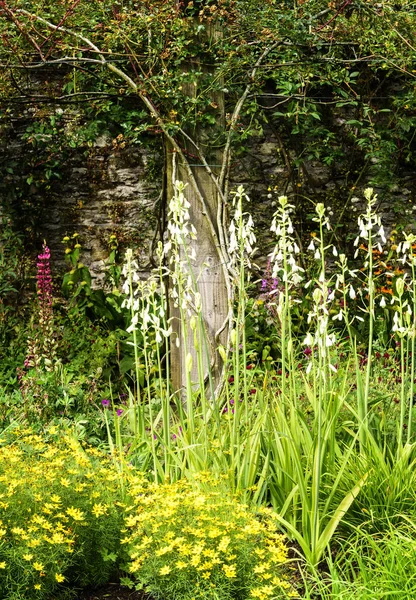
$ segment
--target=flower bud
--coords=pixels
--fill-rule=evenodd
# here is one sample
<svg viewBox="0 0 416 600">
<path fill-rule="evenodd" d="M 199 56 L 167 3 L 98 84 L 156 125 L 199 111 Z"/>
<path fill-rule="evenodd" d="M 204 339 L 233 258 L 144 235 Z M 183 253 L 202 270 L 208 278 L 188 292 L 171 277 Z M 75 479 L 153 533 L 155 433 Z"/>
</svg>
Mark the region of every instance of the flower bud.
<svg viewBox="0 0 416 600">
<path fill-rule="evenodd" d="M 399 297 L 403 296 L 405 283 L 403 278 L 398 278 L 396 281 L 396 290 Z"/>
<path fill-rule="evenodd" d="M 196 317 L 193 315 L 192 315 L 189 322 L 191 330 L 194 331 L 196 330 L 197 322 Z"/>
<path fill-rule="evenodd" d="M 188 353 L 186 357 L 185 364 L 186 370 L 189 374 L 192 370 L 193 362 L 193 359 L 191 353 Z"/>
<path fill-rule="evenodd" d="M 227 357 L 225 349 L 221 344 L 218 348 L 217 348 L 222 360 L 225 362 L 226 362 Z"/>
</svg>

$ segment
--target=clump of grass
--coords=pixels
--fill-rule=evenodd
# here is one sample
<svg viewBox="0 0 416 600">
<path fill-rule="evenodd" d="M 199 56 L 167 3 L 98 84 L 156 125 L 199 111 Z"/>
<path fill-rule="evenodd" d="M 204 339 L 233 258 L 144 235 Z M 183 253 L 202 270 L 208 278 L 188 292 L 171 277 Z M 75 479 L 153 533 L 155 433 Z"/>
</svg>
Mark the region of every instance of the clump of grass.
<svg viewBox="0 0 416 600">
<path fill-rule="evenodd" d="M 416 596 L 415 536 L 416 530 L 416 523 L 404 519 L 398 527 L 387 522 L 382 534 L 369 534 L 359 527 L 350 539 L 346 542 L 334 560 L 329 562 L 329 573 L 321 579 L 314 582 L 308 582 L 306 586 L 305 600 L 319 599 L 324 600 L 369 600 L 398 597 L 402 600 L 413 600 Z"/>
</svg>

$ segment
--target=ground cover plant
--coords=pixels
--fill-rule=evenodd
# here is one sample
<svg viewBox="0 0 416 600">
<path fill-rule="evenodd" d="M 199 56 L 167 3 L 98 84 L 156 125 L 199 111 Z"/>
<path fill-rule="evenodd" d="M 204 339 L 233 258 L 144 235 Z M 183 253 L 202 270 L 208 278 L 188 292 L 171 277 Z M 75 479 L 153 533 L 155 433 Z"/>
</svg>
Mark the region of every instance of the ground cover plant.
<svg viewBox="0 0 416 600">
<path fill-rule="evenodd" d="M 156 485 L 132 468 L 121 470 L 121 465 L 94 447 L 83 445 L 70 432 L 64 433 L 53 425 L 39 434 L 28 428 L 17 427 L 4 432 L 1 439 L 0 498 L 0 591 L 4 600 L 74 597 L 78 589 L 107 582 L 124 571 L 123 584 L 138 589 L 145 588 L 153 593 L 155 598 L 232 598 L 267 597 L 273 591 L 274 597 L 285 598 L 294 595 L 287 566 L 287 549 L 283 535 L 277 530 L 272 511 L 266 509 L 255 512 L 230 493 L 226 486 L 218 492 L 218 482 L 209 474 L 202 475 L 192 483 L 183 481 L 173 484 Z"/>
<path fill-rule="evenodd" d="M 246 504 L 230 496 L 225 485 L 211 474 L 201 472 L 195 481 L 180 480 L 175 483 L 156 484 L 137 479 L 132 488 L 133 508 L 126 521 L 127 536 L 122 540 L 127 546 L 131 561 L 129 568 L 130 580 L 122 580 L 132 586 L 137 580 L 136 589 L 147 589 L 156 598 L 182 598 L 186 600 L 194 598 L 230 599 L 235 598 L 299 597 L 290 582 L 290 571 L 286 568 L 288 550 L 284 537 L 278 529 L 274 513 L 268 508 L 259 509 L 257 518 Z"/>
<path fill-rule="evenodd" d="M 48 598 L 71 585 L 77 587 L 106 582 L 114 572 L 120 545 L 120 531 L 123 519 L 117 469 L 94 448 L 83 448 L 76 438 L 64 434 L 52 425 L 42 434 L 18 426 L 2 433 L 0 452 L 1 456 L 0 479 L 1 500 L 0 511 L 1 528 L 0 555 L 1 574 L 0 579 L 1 597 L 8 600 L 22 598 Z"/>
</svg>

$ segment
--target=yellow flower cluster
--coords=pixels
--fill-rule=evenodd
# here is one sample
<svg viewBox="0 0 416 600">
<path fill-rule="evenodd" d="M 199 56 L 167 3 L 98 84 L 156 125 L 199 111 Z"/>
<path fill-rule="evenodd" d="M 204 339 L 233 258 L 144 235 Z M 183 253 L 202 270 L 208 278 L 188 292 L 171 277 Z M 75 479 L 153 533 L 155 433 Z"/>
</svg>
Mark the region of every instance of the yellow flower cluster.
<svg viewBox="0 0 416 600">
<path fill-rule="evenodd" d="M 51 427 L 41 435 L 19 428 L 0 438 L 0 599 L 7 600 L 18 597 L 22 589 L 25 600 L 40 600 L 52 596 L 58 586 L 71 583 L 69 574 L 75 569 L 78 585 L 104 582 L 118 565 L 117 558 L 124 553 L 130 574 L 130 583 L 146 589 L 157 597 L 175 597 L 184 600 L 231 600 L 236 597 L 243 599 L 274 600 L 296 596 L 289 582 L 285 541 L 277 529 L 272 511 L 263 508 L 256 514 L 246 505 L 231 495 L 209 474 L 201 474 L 196 480 L 157 485 L 148 481 L 145 475 L 128 468 L 124 472 L 124 487 L 119 485 L 119 473 L 112 461 L 93 448 L 83 446 L 74 438 Z"/>
<path fill-rule="evenodd" d="M 15 597 L 15 589 L 25 589 L 24 597 L 28 600 L 49 597 L 55 588 L 66 580 L 65 572 L 72 564 L 80 562 L 80 548 L 85 546 L 85 541 L 103 534 L 105 539 L 108 516 L 118 512 L 115 506 L 119 491 L 117 480 L 117 472 L 112 463 L 93 448 L 83 448 L 77 440 L 68 435 L 62 435 L 53 427 L 41 435 L 19 427 L 0 439 L 0 598 Z M 119 543 L 121 515 L 117 513 L 117 530 L 113 537 Z"/>
<path fill-rule="evenodd" d="M 123 542 L 127 547 L 131 560 L 129 568 L 132 577 L 158 596 L 170 598 L 173 592 L 183 600 L 220 598 L 226 600 L 236 596 L 236 591 L 244 589 L 246 598 L 257 598 L 261 600 L 286 598 L 289 592 L 293 592 L 287 576 L 287 549 L 282 535 L 278 532 L 272 511 L 266 511 L 256 515 L 247 506 L 217 487 L 219 483 L 207 475 L 202 475 L 199 482 L 180 481 L 172 484 L 156 485 L 147 482 L 144 478 L 136 477 L 131 483 L 134 504 L 125 520 L 126 530 Z"/>
</svg>

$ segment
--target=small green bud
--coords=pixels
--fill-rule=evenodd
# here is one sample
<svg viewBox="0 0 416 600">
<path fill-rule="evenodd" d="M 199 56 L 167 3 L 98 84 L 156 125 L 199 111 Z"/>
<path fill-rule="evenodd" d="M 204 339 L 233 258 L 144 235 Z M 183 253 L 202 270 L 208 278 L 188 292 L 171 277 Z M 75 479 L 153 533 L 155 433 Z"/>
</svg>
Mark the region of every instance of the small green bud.
<svg viewBox="0 0 416 600">
<path fill-rule="evenodd" d="M 218 345 L 218 351 L 220 355 L 223 362 L 226 362 L 227 357 L 225 349 L 221 344 L 219 347 Z"/>
<path fill-rule="evenodd" d="M 315 208 L 317 214 L 320 219 L 321 219 L 324 217 L 325 213 L 325 207 L 323 203 L 318 203 Z"/>
<path fill-rule="evenodd" d="M 404 291 L 405 283 L 403 278 L 398 278 L 396 281 L 396 288 L 398 296 L 400 297 L 403 295 Z"/>
<path fill-rule="evenodd" d="M 189 352 L 186 357 L 185 366 L 186 366 L 186 370 L 189 374 L 192 371 L 193 361 L 192 355 Z"/>
</svg>

